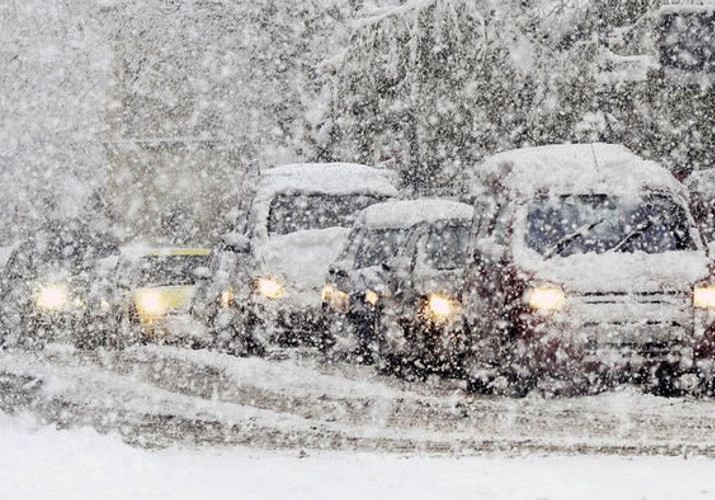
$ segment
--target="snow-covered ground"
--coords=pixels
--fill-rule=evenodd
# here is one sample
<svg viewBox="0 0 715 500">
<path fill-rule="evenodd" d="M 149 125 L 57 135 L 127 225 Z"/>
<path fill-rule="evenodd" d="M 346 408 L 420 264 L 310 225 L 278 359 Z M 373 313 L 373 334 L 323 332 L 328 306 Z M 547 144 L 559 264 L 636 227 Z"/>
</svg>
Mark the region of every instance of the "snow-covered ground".
<svg viewBox="0 0 715 500">
<path fill-rule="evenodd" d="M 558 456 L 492 457 L 406 457 L 392 454 L 280 451 L 260 451 L 243 448 L 171 448 L 155 451 L 130 447 L 113 435 L 101 435 L 87 428 L 60 431 L 39 424 L 31 417 L 0 417 L 0 498 L 7 500 L 35 498 L 48 499 L 157 499 L 241 498 L 282 499 L 419 499 L 423 498 L 474 499 L 664 499 L 715 499 L 715 485 L 712 481 L 715 460 L 704 458 Z"/>
</svg>

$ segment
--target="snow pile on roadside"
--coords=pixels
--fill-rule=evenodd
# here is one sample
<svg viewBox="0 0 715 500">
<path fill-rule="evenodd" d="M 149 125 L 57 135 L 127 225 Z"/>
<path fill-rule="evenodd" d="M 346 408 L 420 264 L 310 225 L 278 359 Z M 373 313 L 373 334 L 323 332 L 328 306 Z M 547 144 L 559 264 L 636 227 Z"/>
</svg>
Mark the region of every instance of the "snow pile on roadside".
<svg viewBox="0 0 715 500">
<path fill-rule="evenodd" d="M 134 500 L 144 498 L 270 498 L 313 499 L 418 498 L 561 499 L 628 499 L 715 498 L 715 489 L 711 480 L 714 463 L 711 459 L 594 457 L 454 458 L 402 458 L 394 455 L 329 453 L 300 457 L 298 453 L 254 451 L 242 448 L 187 449 L 176 448 L 160 451 L 148 451 L 129 447 L 113 436 L 103 436 L 86 429 L 59 432 L 39 425 L 29 418 L 0 416 L 0 498 L 7 500 L 30 498 L 125 498 Z"/>
</svg>

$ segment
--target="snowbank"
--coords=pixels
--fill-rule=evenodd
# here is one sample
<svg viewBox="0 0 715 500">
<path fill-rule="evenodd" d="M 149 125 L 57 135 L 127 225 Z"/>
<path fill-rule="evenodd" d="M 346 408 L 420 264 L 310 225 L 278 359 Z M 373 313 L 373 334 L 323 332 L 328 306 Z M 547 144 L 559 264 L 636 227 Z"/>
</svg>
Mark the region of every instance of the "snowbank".
<svg viewBox="0 0 715 500">
<path fill-rule="evenodd" d="M 398 457 L 393 455 L 332 453 L 309 454 L 255 451 L 242 448 L 187 449 L 182 448 L 154 451 L 131 448 L 113 436 L 102 436 L 91 430 L 58 431 L 40 426 L 29 418 L 0 416 L 0 498 L 7 500 L 34 498 L 119 499 L 166 498 L 179 499 L 220 498 L 281 499 L 352 499 L 379 498 L 520 499 L 662 499 L 715 498 L 711 477 L 715 462 L 711 459 L 592 457 L 457 458 Z"/>
</svg>

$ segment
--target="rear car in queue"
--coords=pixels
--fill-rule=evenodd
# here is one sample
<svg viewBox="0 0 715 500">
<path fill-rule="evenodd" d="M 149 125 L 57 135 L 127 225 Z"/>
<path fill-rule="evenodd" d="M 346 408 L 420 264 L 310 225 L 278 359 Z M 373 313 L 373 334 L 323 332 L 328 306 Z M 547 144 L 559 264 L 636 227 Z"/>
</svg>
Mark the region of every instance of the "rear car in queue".
<svg viewBox="0 0 715 500">
<path fill-rule="evenodd" d="M 119 259 L 119 248 L 114 238 L 107 234 L 94 232 L 79 220 L 47 223 L 13 250 L 4 269 L 1 288 L 3 298 L 0 314 L 1 333 L 0 344 L 9 347 L 41 348 L 48 342 L 68 343 L 80 347 L 90 347 L 111 342 L 116 333 L 117 318 L 112 307 L 113 295 L 112 273 Z"/>
<path fill-rule="evenodd" d="M 471 205 L 449 200 L 421 200 L 420 220 L 415 222 L 397 257 L 388 262 L 390 292 L 381 297 L 378 327 L 378 345 L 382 364 L 397 373 L 421 377 L 431 373 L 451 373 L 460 368 L 463 339 L 460 296 L 474 210 Z"/>
<path fill-rule="evenodd" d="M 537 385 L 554 392 L 595 391 L 614 383 L 639 382 L 658 392 L 669 393 L 694 388 L 709 381 L 713 356 L 715 288 L 706 248 L 688 207 L 686 188 L 661 166 L 638 156 L 621 146 L 600 144 L 546 146 L 510 151 L 490 157 L 480 166 L 477 187 L 479 221 L 475 225 L 465 277 L 462 307 L 469 341 L 465 349 L 465 375 L 479 387 L 488 387 L 522 394 Z"/>
<path fill-rule="evenodd" d="M 188 312 L 194 293 L 201 282 L 208 279 L 211 254 L 210 249 L 200 248 L 167 248 L 150 250 L 141 248 L 126 250 L 124 263 L 120 266 L 121 282 L 126 291 L 126 309 L 125 316 L 128 321 L 132 336 L 137 336 L 144 341 L 175 342 L 182 341 L 201 346 L 210 344 L 206 331 L 190 319 Z"/>
<path fill-rule="evenodd" d="M 270 344 L 291 345 L 316 342 L 321 328 L 320 294 L 329 265 L 336 259 L 359 212 L 368 206 L 396 196 L 395 176 L 391 172 L 362 165 L 337 163 L 333 164 L 303 164 L 287 165 L 262 171 L 257 180 L 247 183 L 249 187 L 241 195 L 232 228 L 224 237 L 220 248 L 215 257 L 211 282 L 202 291 L 195 313 L 208 321 L 219 346 L 234 353 L 250 351 L 260 352 Z"/>
<path fill-rule="evenodd" d="M 389 293 L 388 265 L 400 252 L 408 235 L 420 224 L 439 216 L 451 202 L 423 199 L 387 201 L 370 206 L 361 212 L 342 252 L 330 267 L 321 296 L 325 326 L 325 336 L 321 345 L 330 358 L 350 356 L 358 361 L 372 361 L 377 349 L 376 329 L 381 309 L 381 297 Z"/>
</svg>

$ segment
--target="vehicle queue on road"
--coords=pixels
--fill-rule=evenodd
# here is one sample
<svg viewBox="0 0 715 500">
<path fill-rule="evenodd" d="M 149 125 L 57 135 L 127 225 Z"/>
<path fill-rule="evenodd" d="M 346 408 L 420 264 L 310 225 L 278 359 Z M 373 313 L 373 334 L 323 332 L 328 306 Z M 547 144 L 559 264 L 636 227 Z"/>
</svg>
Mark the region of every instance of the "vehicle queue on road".
<svg viewBox="0 0 715 500">
<path fill-rule="evenodd" d="M 41 348 L 47 341 L 72 339 L 78 348 L 120 348 L 135 342 L 171 343 L 241 355 L 262 355 L 278 346 L 313 346 L 329 361 L 371 363 L 383 371 L 417 379 L 435 374 L 463 379 L 475 391 L 522 395 L 537 388 L 556 394 L 595 392 L 623 382 L 637 382 L 660 394 L 711 392 L 715 357 L 715 277 L 704 232 L 712 218 L 708 193 L 693 195 L 664 168 L 615 144 L 550 145 L 504 152 L 485 159 L 468 177 L 468 194 L 452 199 L 432 198 L 406 199 L 398 192 L 397 179 L 390 171 L 354 164 L 293 164 L 261 172 L 240 192 L 230 229 L 213 249 L 144 249 L 141 253 L 123 251 L 108 237 L 96 245 L 57 230 L 30 244 L 18 246 L 8 262 L 3 283 L 2 340 L 4 348 Z"/>
</svg>

